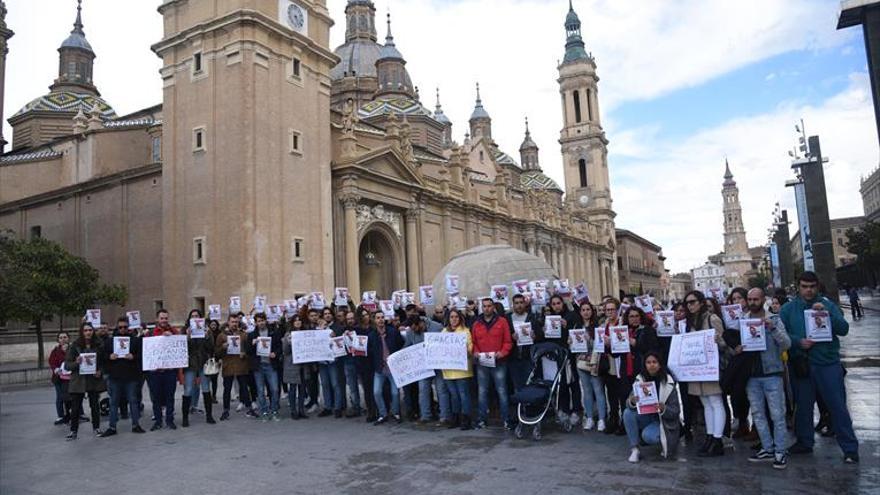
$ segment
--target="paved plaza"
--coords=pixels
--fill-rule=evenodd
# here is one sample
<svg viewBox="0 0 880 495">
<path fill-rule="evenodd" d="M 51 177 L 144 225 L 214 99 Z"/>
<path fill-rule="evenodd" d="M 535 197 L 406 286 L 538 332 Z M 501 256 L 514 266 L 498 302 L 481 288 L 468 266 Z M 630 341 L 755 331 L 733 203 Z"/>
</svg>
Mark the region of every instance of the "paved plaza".
<svg viewBox="0 0 880 495">
<path fill-rule="evenodd" d="M 814 455 L 792 456 L 787 471 L 774 471 L 769 464 L 750 465 L 748 444 L 735 441 L 722 458 L 702 459 L 695 456 L 695 446 L 682 444 L 677 460 L 663 461 L 655 448 L 644 448 L 647 459 L 635 466 L 627 462 L 628 449 L 625 438 L 578 430 L 567 435 L 547 426 L 543 441 L 519 440 L 500 429 L 465 432 L 413 425 L 372 426 L 359 419 L 316 418 L 307 420 L 260 423 L 235 413 L 230 421 L 210 426 L 197 414 L 191 428 L 132 435 L 127 421 L 120 421 L 118 436 L 104 440 L 93 437 L 89 423 L 82 423 L 78 442 L 65 442 L 66 426 L 54 427 L 54 393 L 48 386 L 0 393 L 0 492 L 4 495 L 45 495 L 63 492 L 96 495 L 126 493 L 164 494 L 295 493 L 407 494 L 582 493 L 771 493 L 876 494 L 880 483 L 880 367 L 854 363 L 847 377 L 850 407 L 861 444 L 861 465 L 845 466 L 835 440 L 818 437 Z M 853 324 L 852 337 L 844 339 L 844 354 L 859 357 L 880 357 L 880 321 L 874 317 Z M 142 424 L 149 426 L 149 412 Z"/>
</svg>

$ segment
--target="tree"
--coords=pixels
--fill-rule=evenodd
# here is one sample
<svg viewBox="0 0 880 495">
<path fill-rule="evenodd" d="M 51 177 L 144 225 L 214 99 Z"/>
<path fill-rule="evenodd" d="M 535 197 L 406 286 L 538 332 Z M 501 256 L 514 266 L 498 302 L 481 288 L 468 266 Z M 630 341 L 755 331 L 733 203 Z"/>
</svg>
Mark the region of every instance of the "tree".
<svg viewBox="0 0 880 495">
<path fill-rule="evenodd" d="M 864 271 L 869 274 L 874 284 L 877 284 L 877 276 L 880 271 L 880 224 L 873 222 L 869 222 L 860 230 L 852 229 L 848 229 L 845 234 L 847 238 L 846 245 L 848 252 L 857 256 L 857 265 Z"/>
<path fill-rule="evenodd" d="M 0 321 L 19 321 L 33 323 L 37 334 L 38 346 L 38 367 L 44 367 L 44 352 L 42 328 L 42 321 L 58 316 L 83 315 L 85 309 L 101 304 L 125 304 L 127 292 L 124 286 L 101 284 L 99 272 L 84 259 L 73 255 L 58 243 L 40 238 L 22 240 L 15 238 L 13 232 L 0 233 Z"/>
<path fill-rule="evenodd" d="M 748 279 L 748 286 L 751 288 L 759 288 L 766 289 L 770 283 L 770 277 L 766 271 L 761 271 L 754 273 L 754 275 Z"/>
</svg>

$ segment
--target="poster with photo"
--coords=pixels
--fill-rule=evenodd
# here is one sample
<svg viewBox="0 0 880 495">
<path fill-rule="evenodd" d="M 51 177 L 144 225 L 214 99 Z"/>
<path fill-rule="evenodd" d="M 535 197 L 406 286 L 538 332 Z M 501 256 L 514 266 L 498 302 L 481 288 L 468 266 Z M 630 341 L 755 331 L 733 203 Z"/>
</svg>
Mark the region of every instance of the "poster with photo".
<svg viewBox="0 0 880 495">
<path fill-rule="evenodd" d="M 403 300 L 403 296 L 404 290 L 397 290 L 391 293 L 391 300 L 393 303 L 395 310 L 403 308 L 402 304 Z"/>
<path fill-rule="evenodd" d="M 97 371 L 97 353 L 80 353 L 79 356 L 81 359 L 79 366 L 79 375 L 95 375 Z"/>
<path fill-rule="evenodd" d="M 312 292 L 310 296 L 310 308 L 319 310 L 323 310 L 326 306 L 326 301 L 322 292 Z"/>
<path fill-rule="evenodd" d="M 653 307 L 653 298 L 649 295 L 642 295 L 640 296 L 636 296 L 635 301 L 635 305 L 639 308 L 646 314 L 652 314 L 654 310 Z"/>
<path fill-rule="evenodd" d="M 377 303 L 378 303 L 376 291 L 364 291 L 362 294 L 362 299 L 361 304 L 367 309 L 374 312 L 377 308 Z"/>
<path fill-rule="evenodd" d="M 614 326 L 610 328 L 611 350 L 611 354 L 623 354 L 631 352 L 630 343 L 629 330 L 628 326 L 623 325 L 621 326 Z"/>
<path fill-rule="evenodd" d="M 393 318 L 395 314 L 394 304 L 392 300 L 379 300 L 379 309 L 384 315 L 385 319 L 389 320 Z"/>
<path fill-rule="evenodd" d="M 584 283 L 580 283 L 575 286 L 573 298 L 579 304 L 583 304 L 589 301 L 589 292 L 586 285 Z"/>
<path fill-rule="evenodd" d="M 501 303 L 505 310 L 508 311 L 510 310 L 510 301 L 508 291 L 508 287 L 505 285 L 491 285 L 491 296 L 494 302 Z"/>
<path fill-rule="evenodd" d="M 284 311 L 287 317 L 290 318 L 297 314 L 299 307 L 298 302 L 294 299 L 288 299 L 283 301 L 284 307 Z"/>
<path fill-rule="evenodd" d="M 636 399 L 636 405 L 638 414 L 656 414 L 660 412 L 659 403 L 659 398 L 656 385 L 653 381 L 636 381 L 633 385 L 633 394 Z"/>
<path fill-rule="evenodd" d="M 570 353 L 589 353 L 587 333 L 586 329 L 580 328 L 578 329 L 573 329 L 569 330 Z"/>
<path fill-rule="evenodd" d="M 259 336 L 254 340 L 254 344 L 256 347 L 256 355 L 259 357 L 270 357 L 272 344 L 272 337 L 265 337 Z"/>
<path fill-rule="evenodd" d="M 334 291 L 334 306 L 341 307 L 348 306 L 349 292 L 348 288 L 344 287 L 336 287 Z"/>
<path fill-rule="evenodd" d="M 189 327 L 190 333 L 190 337 L 194 339 L 201 339 L 205 338 L 206 334 L 206 320 L 203 318 L 191 318 Z"/>
<path fill-rule="evenodd" d="M 629 310 L 631 306 L 631 305 L 624 303 L 622 303 L 619 308 L 618 313 L 618 320 L 622 320 L 625 324 L 626 320 L 626 315 Z"/>
<path fill-rule="evenodd" d="M 246 315 L 241 318 L 241 326 L 245 331 L 247 333 L 253 333 L 256 329 L 254 317 Z"/>
<path fill-rule="evenodd" d="M 119 359 L 131 353 L 130 337 L 126 336 L 114 336 L 113 339 L 113 352 Z"/>
<path fill-rule="evenodd" d="M 460 291 L 460 281 L 458 275 L 446 275 L 445 282 L 447 294 L 458 294 Z"/>
<path fill-rule="evenodd" d="M 767 350 L 765 335 L 766 331 L 764 321 L 761 319 L 744 318 L 740 320 L 740 330 L 741 344 L 744 352 L 758 352 Z"/>
<path fill-rule="evenodd" d="M 514 295 L 520 294 L 524 294 L 529 291 L 529 281 L 526 279 L 519 279 L 521 280 L 516 280 L 512 282 L 511 287 L 512 285 L 512 291 Z"/>
<path fill-rule="evenodd" d="M 514 322 L 514 330 L 517 336 L 516 340 L 517 346 L 525 346 L 534 344 L 534 335 L 531 322 Z"/>
<path fill-rule="evenodd" d="M 674 315 L 674 311 L 666 310 L 661 311 L 657 311 L 655 315 L 655 320 L 657 325 L 656 332 L 658 337 L 670 337 L 676 334 L 676 323 Z"/>
<path fill-rule="evenodd" d="M 284 310 L 282 305 L 276 304 L 267 305 L 267 311 L 266 313 L 268 323 L 277 323 L 283 316 Z"/>
<path fill-rule="evenodd" d="M 341 337 L 331 337 L 330 342 L 331 351 L 336 358 L 347 355 L 345 341 L 345 337 L 339 336 Z"/>
<path fill-rule="evenodd" d="M 718 303 L 725 301 L 725 292 L 723 288 L 719 288 L 715 287 L 716 288 L 711 288 L 707 289 L 706 297 L 715 299 Z"/>
<path fill-rule="evenodd" d="M 573 293 L 570 284 L 569 279 L 553 279 L 554 293 L 564 297 L 570 296 Z"/>
<path fill-rule="evenodd" d="M 222 318 L 222 310 L 221 305 L 217 304 L 212 304 L 208 306 L 208 320 L 215 320 L 219 322 Z"/>
<path fill-rule="evenodd" d="M 482 352 L 478 354 L 478 364 L 484 367 L 495 368 L 496 364 L 495 353 L 484 353 Z"/>
<path fill-rule="evenodd" d="M 239 335 L 229 335 L 227 338 L 227 343 L 228 345 L 226 351 L 226 355 L 241 355 L 241 339 Z"/>
<path fill-rule="evenodd" d="M 548 315 L 545 319 L 545 324 L 544 333 L 546 338 L 562 338 L 562 317 L 557 315 Z"/>
<path fill-rule="evenodd" d="M 806 337 L 815 342 L 832 342 L 833 338 L 829 313 L 825 310 L 807 310 L 803 312 L 806 325 Z"/>
<path fill-rule="evenodd" d="M 605 352 L 606 344 L 606 339 L 607 339 L 604 328 L 595 328 L 594 331 L 594 338 L 593 353 L 600 354 Z"/>
<path fill-rule="evenodd" d="M 721 310 L 724 324 L 726 329 L 736 329 L 740 328 L 739 322 L 742 317 L 743 311 L 742 307 L 737 304 L 732 305 L 725 305 L 721 306 Z"/>
<path fill-rule="evenodd" d="M 241 296 L 231 296 L 229 302 L 229 314 L 232 315 L 237 314 L 241 312 Z"/>
<path fill-rule="evenodd" d="M 102 322 L 100 309 L 87 309 L 85 317 L 87 322 L 96 330 L 101 326 Z"/>
<path fill-rule="evenodd" d="M 130 330 L 141 329 L 143 325 L 141 320 L 141 316 L 139 311 L 130 311 L 126 313 L 129 324 Z"/>
<path fill-rule="evenodd" d="M 402 307 L 405 308 L 410 305 L 416 305 L 415 293 L 411 292 L 404 292 L 402 295 Z"/>
<path fill-rule="evenodd" d="M 422 306 L 432 306 L 435 304 L 433 286 L 429 285 L 424 286 L 419 286 L 419 299 Z"/>
</svg>

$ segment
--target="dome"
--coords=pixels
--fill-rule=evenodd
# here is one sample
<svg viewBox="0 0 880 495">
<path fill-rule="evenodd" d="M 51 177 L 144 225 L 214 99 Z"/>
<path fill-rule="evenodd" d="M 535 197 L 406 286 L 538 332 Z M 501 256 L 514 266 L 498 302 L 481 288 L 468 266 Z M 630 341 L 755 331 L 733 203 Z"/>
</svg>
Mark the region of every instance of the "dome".
<svg viewBox="0 0 880 495">
<path fill-rule="evenodd" d="M 74 32 L 62 43 L 61 48 L 76 48 L 86 50 L 90 52 L 94 52 L 93 51 L 92 47 L 86 39 L 84 35 Z"/>
<path fill-rule="evenodd" d="M 477 246 L 457 254 L 438 272 L 433 281 L 435 300 L 445 302 L 447 298 L 445 283 L 446 275 L 457 275 L 459 279 L 461 294 L 474 299 L 488 296 L 492 285 L 510 285 L 513 281 L 522 279 L 535 280 L 552 280 L 558 278 L 555 270 L 542 259 L 505 244 Z"/>
<path fill-rule="evenodd" d="M 378 99 L 370 102 L 361 107 L 358 112 L 360 118 L 367 118 L 385 114 L 393 114 L 419 115 L 432 116 L 431 111 L 415 100 L 407 97 L 398 97 L 390 99 Z"/>
<path fill-rule="evenodd" d="M 362 39 L 358 38 L 342 45 L 335 50 L 335 54 L 340 58 L 340 63 L 333 68 L 330 73 L 331 79 L 335 81 L 340 80 L 345 77 L 355 76 L 360 77 L 377 77 L 376 62 L 380 57 L 382 46 L 376 42 L 368 39 Z"/>
<path fill-rule="evenodd" d="M 12 118 L 22 115 L 28 112 L 39 112 L 76 113 L 81 110 L 87 115 L 96 105 L 103 118 L 108 119 L 116 118 L 116 113 L 110 105 L 100 97 L 91 94 L 77 93 L 69 91 L 60 91 L 48 94 L 33 100 L 15 114 Z"/>
<path fill-rule="evenodd" d="M 522 173 L 520 177 L 521 186 L 526 189 L 551 190 L 562 191 L 561 189 L 555 181 L 547 176 L 541 170 L 529 170 Z"/>
</svg>

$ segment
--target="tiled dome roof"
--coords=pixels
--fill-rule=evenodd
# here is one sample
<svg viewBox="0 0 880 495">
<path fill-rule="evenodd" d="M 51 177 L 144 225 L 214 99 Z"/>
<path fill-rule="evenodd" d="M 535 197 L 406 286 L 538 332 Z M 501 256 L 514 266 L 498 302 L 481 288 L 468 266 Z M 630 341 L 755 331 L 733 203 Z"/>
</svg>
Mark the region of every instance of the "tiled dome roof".
<svg viewBox="0 0 880 495">
<path fill-rule="evenodd" d="M 105 101 L 101 98 L 91 94 L 79 93 L 75 93 L 71 91 L 59 91 L 47 94 L 36 99 L 27 104 L 13 116 L 13 118 L 28 112 L 34 111 L 68 113 L 75 113 L 81 110 L 87 115 L 96 105 L 103 118 L 108 119 L 116 118 L 116 114 L 113 108 Z"/>
<path fill-rule="evenodd" d="M 554 181 L 539 170 L 527 170 L 522 173 L 520 177 L 522 187 L 526 189 L 553 190 L 561 191 L 561 188 Z"/>
</svg>

